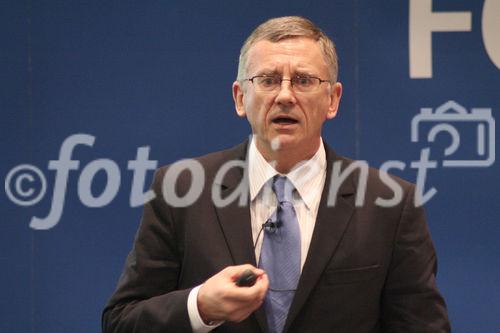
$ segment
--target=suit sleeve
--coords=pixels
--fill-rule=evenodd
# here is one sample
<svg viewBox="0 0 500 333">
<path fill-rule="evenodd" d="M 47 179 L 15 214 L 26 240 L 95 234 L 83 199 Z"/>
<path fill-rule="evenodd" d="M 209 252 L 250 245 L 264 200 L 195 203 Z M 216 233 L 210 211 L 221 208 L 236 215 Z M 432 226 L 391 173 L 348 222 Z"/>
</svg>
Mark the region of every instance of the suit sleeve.
<svg viewBox="0 0 500 333">
<path fill-rule="evenodd" d="M 161 195 L 161 189 L 164 172 L 160 171 L 155 174 L 153 186 L 156 197 L 145 205 L 142 220 L 134 242 L 134 246 L 127 258 L 124 269 L 116 290 L 103 311 L 102 322 L 103 333 L 122 332 L 191 332 L 191 328 L 187 308 L 187 302 L 190 289 L 178 290 L 178 283 L 181 266 L 180 246 L 170 209 Z"/>
<path fill-rule="evenodd" d="M 383 332 L 419 333 L 450 332 L 450 326 L 445 303 L 436 286 L 437 261 L 434 246 L 432 242 L 426 221 L 424 209 L 420 207 L 416 207 L 414 202 L 415 188 L 412 184 L 406 199 L 395 237 L 392 257 L 382 297 L 382 322 Z"/>
</svg>

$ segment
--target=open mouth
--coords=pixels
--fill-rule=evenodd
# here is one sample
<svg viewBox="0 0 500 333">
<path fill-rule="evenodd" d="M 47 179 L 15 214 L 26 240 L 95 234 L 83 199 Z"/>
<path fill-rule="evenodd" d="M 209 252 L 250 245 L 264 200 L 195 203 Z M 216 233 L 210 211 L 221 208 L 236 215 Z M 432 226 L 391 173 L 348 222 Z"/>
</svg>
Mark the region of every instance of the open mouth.
<svg viewBox="0 0 500 333">
<path fill-rule="evenodd" d="M 292 118 L 283 116 L 279 116 L 275 118 L 271 121 L 275 124 L 280 124 L 285 125 L 290 124 L 294 124 L 298 123 L 298 121 Z"/>
</svg>

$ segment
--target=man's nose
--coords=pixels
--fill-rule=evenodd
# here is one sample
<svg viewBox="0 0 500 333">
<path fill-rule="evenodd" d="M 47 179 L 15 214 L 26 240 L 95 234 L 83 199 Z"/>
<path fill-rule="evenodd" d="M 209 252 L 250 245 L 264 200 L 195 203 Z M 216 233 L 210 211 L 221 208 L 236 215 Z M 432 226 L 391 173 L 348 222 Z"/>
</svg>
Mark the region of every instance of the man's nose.
<svg viewBox="0 0 500 333">
<path fill-rule="evenodd" d="M 276 103 L 284 105 L 292 105 L 296 103 L 296 99 L 293 90 L 292 84 L 290 79 L 283 79 L 277 96 L 276 97 Z"/>
</svg>

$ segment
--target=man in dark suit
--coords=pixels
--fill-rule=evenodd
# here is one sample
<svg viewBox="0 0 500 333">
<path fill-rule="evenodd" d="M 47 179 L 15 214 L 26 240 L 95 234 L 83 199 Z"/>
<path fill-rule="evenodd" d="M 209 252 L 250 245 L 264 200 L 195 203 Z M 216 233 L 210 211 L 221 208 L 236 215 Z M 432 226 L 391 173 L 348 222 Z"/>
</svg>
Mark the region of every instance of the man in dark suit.
<svg viewBox="0 0 500 333">
<path fill-rule="evenodd" d="M 203 156 L 192 162 L 191 172 L 178 172 L 179 165 L 166 166 L 157 172 L 152 187 L 157 197 L 146 204 L 142 221 L 117 289 L 103 312 L 103 331 L 108 332 L 290 332 L 446 332 L 450 330 L 445 304 L 435 285 L 436 257 L 422 208 L 415 204 L 414 186 L 396 177 L 389 177 L 335 154 L 321 139 L 321 129 L 324 122 L 336 116 L 343 88 L 337 80 L 337 60 L 334 46 L 330 39 L 310 21 L 299 17 L 285 17 L 267 21 L 254 30 L 242 48 L 237 81 L 232 85 L 237 114 L 247 118 L 252 128 L 252 139 L 232 149 Z M 296 223 L 299 241 L 291 247 L 289 257 L 267 266 L 262 258 L 274 233 L 265 222 L 271 214 L 277 221 L 272 228 L 285 227 L 282 223 Z M 300 271 L 288 304 L 272 304 L 269 296 L 276 279 L 287 279 L 284 275 L 276 275 L 273 267 L 296 261 Z M 287 200 L 293 207 L 284 208 L 275 186 L 277 177 L 283 179 L 292 191 Z M 236 285 L 237 278 L 248 268 L 257 278 L 249 288 Z M 285 319 L 280 327 L 271 317 L 276 305 L 285 309 Z M 181 199 L 199 193 L 188 205 Z M 287 209 L 292 217 L 279 219 Z"/>
</svg>

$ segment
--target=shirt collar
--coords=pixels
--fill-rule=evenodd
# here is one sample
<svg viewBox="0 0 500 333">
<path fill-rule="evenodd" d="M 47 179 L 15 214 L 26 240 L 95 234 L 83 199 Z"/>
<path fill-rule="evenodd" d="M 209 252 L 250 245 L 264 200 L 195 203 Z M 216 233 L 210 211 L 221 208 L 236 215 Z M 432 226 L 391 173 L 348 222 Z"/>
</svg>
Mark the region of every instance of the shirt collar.
<svg viewBox="0 0 500 333">
<path fill-rule="evenodd" d="M 326 154 L 324 148 L 323 141 L 320 139 L 320 145 L 314 156 L 310 159 L 302 162 L 297 165 L 286 175 L 291 182 L 306 205 L 309 209 L 313 206 L 317 191 L 323 190 L 320 185 L 326 173 Z M 248 157 L 250 197 L 251 201 L 253 201 L 268 181 L 273 177 L 279 173 L 275 170 L 271 164 L 267 162 L 257 148 L 253 138 L 250 143 Z"/>
<path fill-rule="evenodd" d="M 266 183 L 273 177 L 279 173 L 269 164 L 258 150 L 255 143 L 255 140 L 251 139 L 248 156 L 248 165 L 249 171 L 248 176 L 249 178 L 250 196 L 252 202 L 258 194 Z"/>
</svg>

